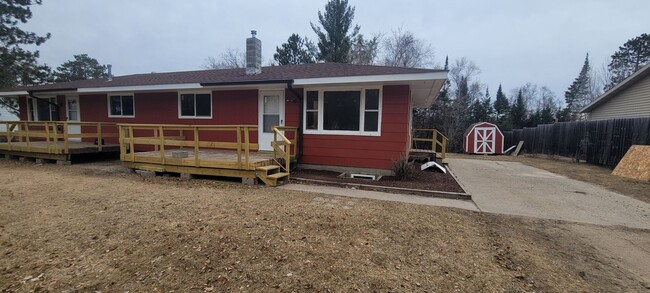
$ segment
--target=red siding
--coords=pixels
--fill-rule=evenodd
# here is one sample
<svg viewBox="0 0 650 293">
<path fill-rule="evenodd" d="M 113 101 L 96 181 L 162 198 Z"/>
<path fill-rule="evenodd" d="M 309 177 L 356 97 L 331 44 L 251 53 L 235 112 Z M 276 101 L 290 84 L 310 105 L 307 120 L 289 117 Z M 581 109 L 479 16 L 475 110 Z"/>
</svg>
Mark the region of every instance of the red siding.
<svg viewBox="0 0 650 293">
<path fill-rule="evenodd" d="M 358 167 L 385 169 L 392 169 L 393 162 L 405 153 L 408 139 L 409 99 L 409 87 L 405 85 L 398 86 L 384 86 L 383 90 L 382 111 L 381 136 L 360 136 L 304 134 L 302 163 L 313 164 Z"/>
<path fill-rule="evenodd" d="M 212 91 L 212 119 L 190 119 L 178 117 L 178 92 L 139 93 L 135 93 L 134 99 L 135 105 L 135 118 L 114 118 L 108 116 L 108 100 L 106 94 L 80 95 L 80 109 L 82 121 L 124 123 L 151 124 L 174 124 L 197 125 L 231 125 L 235 124 L 248 125 L 258 125 L 258 90 L 247 90 L 243 91 Z M 200 133 L 201 139 L 224 141 L 235 141 L 236 137 L 235 132 L 222 132 L 206 131 Z M 249 132 L 251 143 L 257 143 L 257 130 Z M 189 139 L 193 139 L 193 134 L 187 131 L 183 134 Z"/>
</svg>

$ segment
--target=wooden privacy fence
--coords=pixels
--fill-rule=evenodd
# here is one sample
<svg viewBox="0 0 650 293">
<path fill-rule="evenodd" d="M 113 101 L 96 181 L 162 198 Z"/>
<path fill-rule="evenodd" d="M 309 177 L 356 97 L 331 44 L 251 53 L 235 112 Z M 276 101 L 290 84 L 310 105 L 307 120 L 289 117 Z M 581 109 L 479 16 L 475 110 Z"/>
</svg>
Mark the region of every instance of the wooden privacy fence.
<svg viewBox="0 0 650 293">
<path fill-rule="evenodd" d="M 446 155 L 446 151 L 448 138 L 446 136 L 436 129 L 413 129 L 411 136 L 411 145 L 412 151 L 422 152 L 424 151 L 439 154 L 439 158 L 444 159 Z"/>
<path fill-rule="evenodd" d="M 542 154 L 564 156 L 584 160 L 589 163 L 611 167 L 615 167 L 632 145 L 650 145 L 650 118 L 635 118 L 633 119 L 618 119 L 594 121 L 587 121 L 565 122 L 550 124 L 504 132 L 504 143 L 506 148 L 515 144 L 520 141 L 524 141 L 522 151 L 533 154 Z"/>
<path fill-rule="evenodd" d="M 88 146 L 94 146 L 97 150 L 101 152 L 105 145 L 104 139 L 109 138 L 118 138 L 117 125 L 113 123 L 93 122 L 74 122 L 44 121 L 40 122 L 28 121 L 2 121 L 5 127 L 5 131 L 0 132 L 0 138 L 3 138 L 0 145 L 0 149 L 12 151 L 33 152 L 37 152 L 55 154 L 69 154 L 71 145 L 86 141 Z M 70 133 L 70 126 L 75 126 L 79 127 L 79 133 Z"/>
</svg>

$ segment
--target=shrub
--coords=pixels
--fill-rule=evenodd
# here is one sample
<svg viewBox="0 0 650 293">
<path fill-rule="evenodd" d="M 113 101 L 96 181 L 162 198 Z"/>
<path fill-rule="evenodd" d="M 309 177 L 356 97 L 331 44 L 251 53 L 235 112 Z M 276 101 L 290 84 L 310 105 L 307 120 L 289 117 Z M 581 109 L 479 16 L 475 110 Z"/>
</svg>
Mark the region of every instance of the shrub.
<svg viewBox="0 0 650 293">
<path fill-rule="evenodd" d="M 395 177 L 399 180 L 404 180 L 408 178 L 411 172 L 411 166 L 412 164 L 408 161 L 408 157 L 402 155 L 398 160 L 393 162 L 393 171 L 395 175 Z"/>
</svg>

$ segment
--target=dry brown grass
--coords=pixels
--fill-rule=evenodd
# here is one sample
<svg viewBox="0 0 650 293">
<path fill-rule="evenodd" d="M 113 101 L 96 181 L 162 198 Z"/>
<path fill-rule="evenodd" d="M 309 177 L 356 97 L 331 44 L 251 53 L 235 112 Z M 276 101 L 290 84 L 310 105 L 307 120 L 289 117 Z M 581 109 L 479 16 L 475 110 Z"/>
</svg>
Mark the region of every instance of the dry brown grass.
<svg viewBox="0 0 650 293">
<path fill-rule="evenodd" d="M 172 291 L 220 292 L 225 291 L 425 291 L 429 292 L 528 291 L 572 291 L 576 292 L 645 290 L 642 285 L 569 233 L 559 233 L 562 223 L 485 214 L 459 210 L 379 201 L 350 199 L 204 180 L 183 181 L 172 178 L 145 178 L 133 174 L 115 173 L 115 168 L 109 170 L 0 161 L 0 291 L 129 291 L 133 292 Z"/>
</svg>

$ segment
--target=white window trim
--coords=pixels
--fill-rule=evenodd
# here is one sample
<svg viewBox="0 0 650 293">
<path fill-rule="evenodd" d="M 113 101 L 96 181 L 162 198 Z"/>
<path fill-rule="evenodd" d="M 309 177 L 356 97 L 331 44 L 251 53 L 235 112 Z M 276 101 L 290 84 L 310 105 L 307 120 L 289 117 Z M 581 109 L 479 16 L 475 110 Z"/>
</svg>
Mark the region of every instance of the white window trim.
<svg viewBox="0 0 650 293">
<path fill-rule="evenodd" d="M 181 119 L 212 119 L 213 117 L 213 99 L 212 92 L 210 91 L 182 91 L 177 93 L 177 98 L 178 118 Z M 196 97 L 197 94 L 206 94 L 210 95 L 210 115 L 208 116 L 196 116 Z M 191 116 L 183 116 L 181 110 L 181 95 L 183 94 L 193 94 L 195 102 L 194 103 L 194 113 L 195 115 Z"/>
<path fill-rule="evenodd" d="M 135 118 L 136 108 L 135 98 L 135 94 L 133 93 L 124 93 L 114 92 L 116 93 L 111 93 L 107 94 L 107 103 L 108 117 L 111 118 Z M 133 115 L 112 115 L 111 112 L 111 104 L 110 97 L 113 96 L 121 96 L 119 97 L 126 96 L 132 96 L 133 100 Z M 121 98 L 120 102 L 122 103 L 122 99 Z"/>
<path fill-rule="evenodd" d="M 32 110 L 28 112 L 28 121 L 40 121 L 38 118 L 38 99 L 28 97 L 28 104 L 30 104 L 28 108 L 28 110 Z M 49 114 L 50 120 L 46 120 L 48 121 L 52 121 L 52 105 L 48 103 L 49 111 L 50 109 Z M 54 103 L 57 103 L 57 97 L 48 97 L 42 99 L 47 99 L 51 103 L 53 98 L 54 99 Z"/>
<path fill-rule="evenodd" d="M 304 89 L 303 98 L 305 99 L 303 105 L 303 117 L 306 117 L 307 113 L 307 102 L 306 100 L 308 91 L 318 91 L 318 130 L 307 129 L 307 118 L 303 119 L 303 134 L 333 135 L 367 136 L 381 136 L 381 127 L 383 108 L 383 90 L 382 86 L 369 86 L 367 87 L 343 87 L 307 88 Z M 359 131 L 327 130 L 324 129 L 324 91 L 361 91 L 361 97 L 359 110 L 360 114 Z M 365 91 L 375 89 L 379 90 L 378 123 L 377 131 L 364 131 L 365 125 L 365 102 L 366 96 Z"/>
</svg>

